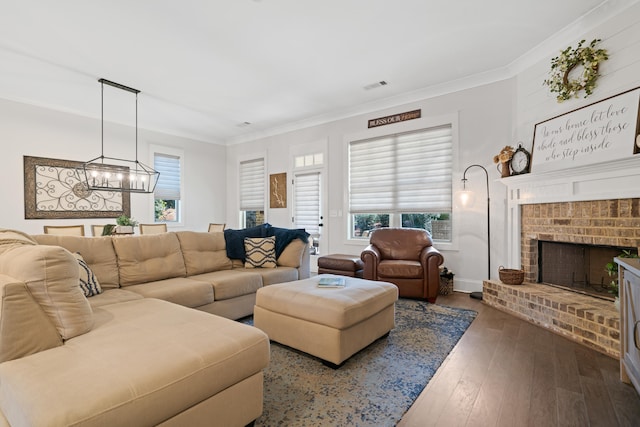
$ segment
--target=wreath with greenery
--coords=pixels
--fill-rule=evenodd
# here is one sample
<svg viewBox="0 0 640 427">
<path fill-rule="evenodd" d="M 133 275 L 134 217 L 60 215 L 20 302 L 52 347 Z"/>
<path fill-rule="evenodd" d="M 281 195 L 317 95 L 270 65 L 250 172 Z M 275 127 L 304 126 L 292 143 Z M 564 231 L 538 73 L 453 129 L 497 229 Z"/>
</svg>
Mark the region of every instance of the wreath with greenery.
<svg viewBox="0 0 640 427">
<path fill-rule="evenodd" d="M 557 93 L 557 101 L 560 102 L 567 100 L 573 97 L 578 98 L 578 92 L 585 90 L 585 98 L 591 94 L 596 85 L 596 81 L 599 75 L 598 73 L 599 63 L 609 58 L 606 49 L 596 49 L 595 47 L 602 39 L 595 39 L 587 46 L 582 47 L 586 40 L 581 40 L 578 44 L 576 48 L 568 47 L 561 52 L 559 56 L 552 58 L 550 75 L 549 79 L 545 80 L 544 84 L 549 86 L 550 92 Z M 570 73 L 580 65 L 584 70 L 575 78 L 571 78 Z"/>
</svg>

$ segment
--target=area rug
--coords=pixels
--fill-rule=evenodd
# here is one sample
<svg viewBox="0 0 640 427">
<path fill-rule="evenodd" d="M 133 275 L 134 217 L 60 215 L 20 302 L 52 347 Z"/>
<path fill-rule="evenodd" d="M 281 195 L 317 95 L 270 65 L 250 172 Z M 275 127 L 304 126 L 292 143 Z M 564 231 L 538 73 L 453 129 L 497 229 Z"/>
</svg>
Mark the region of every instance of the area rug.
<svg viewBox="0 0 640 427">
<path fill-rule="evenodd" d="M 441 306 L 419 301 L 400 299 L 396 305 L 396 326 L 389 335 L 378 340 L 346 361 L 344 365 L 336 370 L 324 366 L 319 359 L 285 346 L 271 342 L 271 361 L 264 373 L 264 412 L 256 421 L 255 426 L 394 426 L 413 403 L 435 372 L 476 316 L 476 311 Z M 243 319 L 247 323 L 251 323 L 251 319 Z"/>
</svg>

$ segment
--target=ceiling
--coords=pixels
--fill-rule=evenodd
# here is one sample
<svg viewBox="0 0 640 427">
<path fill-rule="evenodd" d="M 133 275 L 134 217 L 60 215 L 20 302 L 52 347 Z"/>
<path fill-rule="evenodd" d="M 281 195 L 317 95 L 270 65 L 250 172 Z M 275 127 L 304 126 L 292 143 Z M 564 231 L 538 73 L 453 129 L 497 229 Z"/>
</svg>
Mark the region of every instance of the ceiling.
<svg viewBox="0 0 640 427">
<path fill-rule="evenodd" d="M 139 90 L 139 127 L 215 143 L 231 143 L 312 123 L 327 121 L 413 100 L 424 99 L 424 93 L 459 89 L 469 84 L 493 81 L 508 77 L 509 70 L 542 43 L 584 17 L 601 15 L 635 2 L 631 0 L 485 0 L 481 1 L 403 0 L 326 0 L 313 2 L 304 0 L 93 0 L 0 0 L 0 97 L 92 117 L 100 117 L 100 86 L 96 79 L 105 78 Z M 124 95 L 105 91 L 105 120 L 132 123 Z M 369 90 L 364 87 L 382 81 L 389 83 Z"/>
</svg>

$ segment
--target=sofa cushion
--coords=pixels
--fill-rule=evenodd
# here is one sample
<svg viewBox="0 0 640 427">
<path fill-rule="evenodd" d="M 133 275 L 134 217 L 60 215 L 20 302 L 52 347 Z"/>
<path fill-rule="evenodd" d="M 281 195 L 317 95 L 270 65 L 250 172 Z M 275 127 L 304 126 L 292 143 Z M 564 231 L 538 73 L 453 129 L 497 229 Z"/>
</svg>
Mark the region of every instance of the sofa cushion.
<svg viewBox="0 0 640 427">
<path fill-rule="evenodd" d="M 108 236 L 102 237 L 89 237 L 56 235 L 34 235 L 33 237 L 39 244 L 61 246 L 73 253 L 80 253 L 97 278 L 100 284 L 103 289 L 118 288 L 119 284 L 118 264 L 115 251 L 112 242 L 112 237 Z"/>
<path fill-rule="evenodd" d="M 172 278 L 159 281 L 149 282 L 141 284 L 127 286 L 126 289 L 147 298 L 156 298 L 192 308 L 211 303 L 214 301 L 214 292 L 211 284 L 205 281 L 194 280 L 189 278 Z"/>
<path fill-rule="evenodd" d="M 79 285 L 83 292 L 86 297 L 91 297 L 102 293 L 102 289 L 96 277 L 93 272 L 87 264 L 83 258 L 81 254 L 76 252 L 72 255 L 77 259 L 78 263 L 79 271 Z"/>
<path fill-rule="evenodd" d="M 96 326 L 91 332 L 68 341 L 63 346 L 0 365 L 0 408 L 10 425 L 51 426 L 74 425 L 131 426 L 156 425 L 257 373 L 267 366 L 269 359 L 269 339 L 258 329 L 217 316 L 154 299 L 142 299 L 98 308 L 95 312 Z"/>
<path fill-rule="evenodd" d="M 173 278 L 186 276 L 186 269 L 178 238 L 174 232 L 164 233 L 131 237 L 113 237 L 113 244 L 117 257 L 120 270 L 120 286 L 127 286 Z"/>
<path fill-rule="evenodd" d="M 19 245 L 5 251 L 0 257 L 0 270 L 4 274 L 24 282 L 30 294 L 39 305 L 64 340 L 83 334 L 90 330 L 93 324 L 93 316 L 91 308 L 88 302 L 79 286 L 79 273 L 78 262 L 70 252 L 60 246 L 32 245 Z"/>
<path fill-rule="evenodd" d="M 204 232 L 182 231 L 183 232 L 175 232 L 179 240 L 185 264 L 187 277 L 188 276 L 221 270 L 227 270 L 232 268 L 232 262 L 227 256 L 224 234 L 221 232 Z"/>
<path fill-rule="evenodd" d="M 213 288 L 215 301 L 224 300 L 245 295 L 254 293 L 263 286 L 261 275 L 257 273 L 242 272 L 243 270 L 233 269 L 235 270 L 225 270 L 198 275 L 189 277 L 190 279 L 208 282 Z"/>
<path fill-rule="evenodd" d="M 277 268 L 273 268 L 257 269 L 253 268 L 245 269 L 237 269 L 234 271 L 249 273 L 256 273 L 260 275 L 262 279 L 262 287 L 278 283 L 288 282 L 298 280 L 300 279 L 298 269 L 291 267 L 279 267 Z"/>
<path fill-rule="evenodd" d="M 277 265 L 281 266 L 297 268 L 302 265 L 304 252 L 308 243 L 306 243 L 300 239 L 294 239 L 288 244 L 277 259 Z"/>
<path fill-rule="evenodd" d="M 109 289 L 104 291 L 100 294 L 93 297 L 88 300 L 93 310 L 94 309 L 106 305 L 114 304 L 124 302 L 145 298 L 143 296 L 137 293 L 128 290 L 122 289 Z"/>
<path fill-rule="evenodd" d="M 0 253 L 4 252 L 14 246 L 33 245 L 37 244 L 33 237 L 27 234 L 17 230 L 8 229 L 0 228 Z"/>
<path fill-rule="evenodd" d="M 246 259 L 245 264 L 245 268 L 273 268 L 277 267 L 276 261 L 275 244 L 275 237 L 257 238 L 247 238 L 244 239 Z"/>
</svg>

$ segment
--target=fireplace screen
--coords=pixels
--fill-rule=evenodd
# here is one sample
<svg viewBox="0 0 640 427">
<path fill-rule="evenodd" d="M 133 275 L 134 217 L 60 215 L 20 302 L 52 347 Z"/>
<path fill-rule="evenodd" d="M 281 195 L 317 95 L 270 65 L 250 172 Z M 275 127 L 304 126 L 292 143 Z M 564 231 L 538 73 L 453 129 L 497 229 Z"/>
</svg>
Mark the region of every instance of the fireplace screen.
<svg viewBox="0 0 640 427">
<path fill-rule="evenodd" d="M 609 291 L 609 285 L 611 279 L 605 269 L 606 264 L 610 262 L 626 248 L 610 247 L 557 242 L 539 241 L 538 254 L 539 281 L 543 283 L 561 287 L 574 291 L 609 299 L 613 299 L 613 295 Z"/>
</svg>

